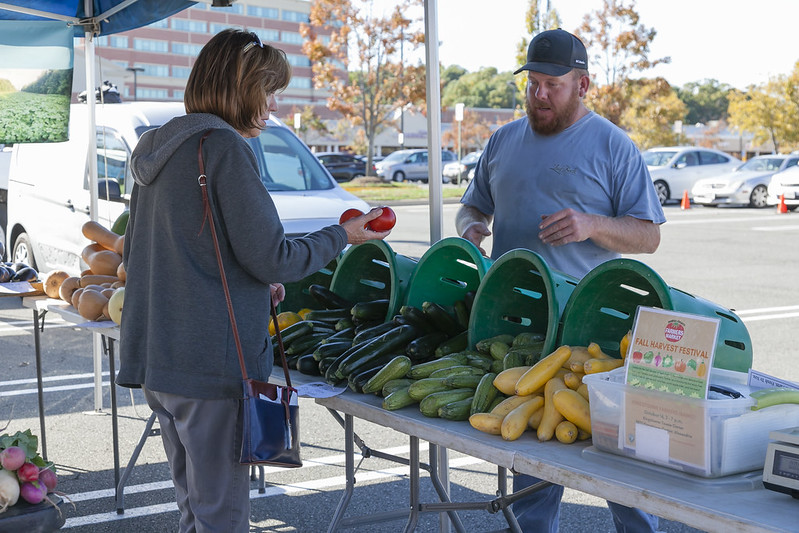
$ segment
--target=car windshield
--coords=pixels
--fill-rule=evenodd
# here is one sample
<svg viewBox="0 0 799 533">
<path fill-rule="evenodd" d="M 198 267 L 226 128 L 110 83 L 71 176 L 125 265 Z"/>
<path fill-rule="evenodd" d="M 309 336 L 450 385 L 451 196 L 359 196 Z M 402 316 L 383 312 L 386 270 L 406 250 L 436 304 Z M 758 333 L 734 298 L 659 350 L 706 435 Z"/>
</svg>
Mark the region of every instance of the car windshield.
<svg viewBox="0 0 799 533">
<path fill-rule="evenodd" d="M 328 176 L 323 167 L 312 153 L 286 128 L 278 126 L 267 126 L 257 138 L 247 139 L 255 153 L 261 174 L 262 181 L 269 191 L 301 191 L 324 190 L 334 188 L 334 184 Z"/>
<path fill-rule="evenodd" d="M 677 152 L 675 151 L 645 151 L 642 155 L 647 166 L 651 166 L 656 167 L 665 166 L 668 162 Z"/>
<path fill-rule="evenodd" d="M 382 162 L 387 163 L 391 163 L 401 161 L 405 159 L 410 153 L 406 151 L 395 151 L 390 154 L 383 159 Z"/>
<path fill-rule="evenodd" d="M 475 162 L 479 159 L 480 155 L 480 152 L 473 152 L 468 154 L 462 159 L 463 164 L 464 163 L 470 163 Z"/>
<path fill-rule="evenodd" d="M 775 171 L 779 169 L 784 160 L 781 158 L 753 158 L 738 167 L 736 170 L 741 171 Z"/>
</svg>

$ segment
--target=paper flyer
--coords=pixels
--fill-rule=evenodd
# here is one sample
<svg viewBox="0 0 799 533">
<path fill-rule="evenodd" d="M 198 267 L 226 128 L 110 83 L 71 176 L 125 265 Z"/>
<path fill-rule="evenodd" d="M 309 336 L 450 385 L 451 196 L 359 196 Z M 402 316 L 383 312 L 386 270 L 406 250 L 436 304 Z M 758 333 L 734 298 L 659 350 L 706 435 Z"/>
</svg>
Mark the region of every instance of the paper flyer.
<svg viewBox="0 0 799 533">
<path fill-rule="evenodd" d="M 672 393 L 693 398 L 703 399 L 707 397 L 710 369 L 712 365 L 720 319 L 648 307 L 638 307 L 626 368 L 626 383 L 631 386 Z"/>
</svg>

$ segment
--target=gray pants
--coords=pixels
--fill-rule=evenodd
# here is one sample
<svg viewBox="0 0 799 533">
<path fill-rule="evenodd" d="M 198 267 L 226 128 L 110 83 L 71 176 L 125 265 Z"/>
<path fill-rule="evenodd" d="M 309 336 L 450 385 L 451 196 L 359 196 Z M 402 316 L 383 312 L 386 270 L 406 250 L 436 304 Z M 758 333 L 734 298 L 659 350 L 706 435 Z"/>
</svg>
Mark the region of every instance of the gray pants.
<svg viewBox="0 0 799 533">
<path fill-rule="evenodd" d="M 151 409 L 157 414 L 163 442 L 176 491 L 177 502 L 180 514 L 179 533 L 245 533 L 249 531 L 249 467 L 238 463 L 240 444 L 239 400 L 208 400 L 194 399 L 145 389 L 144 394 Z"/>
</svg>

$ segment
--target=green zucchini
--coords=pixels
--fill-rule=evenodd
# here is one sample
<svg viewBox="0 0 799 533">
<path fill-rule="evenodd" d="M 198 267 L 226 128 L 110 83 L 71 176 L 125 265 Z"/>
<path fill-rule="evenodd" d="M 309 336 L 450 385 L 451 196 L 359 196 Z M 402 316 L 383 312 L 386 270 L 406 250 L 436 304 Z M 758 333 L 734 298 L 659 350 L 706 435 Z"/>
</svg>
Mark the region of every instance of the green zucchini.
<svg viewBox="0 0 799 533">
<path fill-rule="evenodd" d="M 350 309 L 346 308 L 334 308 L 336 309 L 313 310 L 306 314 L 306 320 L 311 320 L 325 322 L 335 325 L 339 320 L 346 318 L 350 318 Z"/>
<path fill-rule="evenodd" d="M 427 301 L 422 304 L 422 309 L 425 315 L 429 317 L 431 323 L 435 326 L 437 330 L 445 332 L 450 336 L 455 336 L 462 332 L 465 328 L 461 326 L 453 316 L 440 305 L 434 302 Z"/>
<path fill-rule="evenodd" d="M 308 287 L 308 291 L 310 295 L 326 309 L 337 309 L 344 308 L 348 309 L 352 307 L 353 303 L 345 298 L 342 297 L 323 285 L 313 284 Z"/>
<path fill-rule="evenodd" d="M 285 347 L 286 346 L 296 339 L 312 333 L 313 329 L 313 323 L 307 320 L 297 322 L 281 330 L 281 338 Z M 275 334 L 271 338 L 272 345 L 277 347 L 277 338 Z"/>
<path fill-rule="evenodd" d="M 319 376 L 320 374 L 318 362 L 314 359 L 313 354 L 306 354 L 299 357 L 296 364 L 296 367 L 299 372 L 303 374 L 310 375 Z"/>
<path fill-rule="evenodd" d="M 429 377 L 433 372 L 440 369 L 458 365 L 461 363 L 455 359 L 447 357 L 413 365 L 408 372 L 408 377 L 415 379 L 420 379 Z"/>
<path fill-rule="evenodd" d="M 312 333 L 312 334 L 296 339 L 287 346 L 284 343 L 285 354 L 290 355 L 312 353 L 317 345 L 320 345 L 323 339 L 327 338 L 327 333 Z"/>
<path fill-rule="evenodd" d="M 462 421 L 469 419 L 473 397 L 470 397 L 460 400 L 448 403 L 438 409 L 438 417 L 449 420 Z"/>
<path fill-rule="evenodd" d="M 391 321 L 382 323 L 375 326 L 358 331 L 353 338 L 353 345 L 360 344 L 367 340 L 375 338 L 399 326 L 395 325 Z"/>
<path fill-rule="evenodd" d="M 401 378 L 399 379 L 394 379 L 387 382 L 383 385 L 381 392 L 381 396 L 386 397 L 395 391 L 399 389 L 406 388 L 415 381 L 409 378 Z"/>
<path fill-rule="evenodd" d="M 378 299 L 373 301 L 358 302 L 351 307 L 351 314 L 353 318 L 361 321 L 380 320 L 381 322 L 386 320 L 386 316 L 388 313 L 390 301 L 387 299 Z"/>
<path fill-rule="evenodd" d="M 351 327 L 346 329 L 338 331 L 327 337 L 327 338 L 323 343 L 325 344 L 335 342 L 341 342 L 346 341 L 351 343 L 354 337 L 355 328 Z"/>
<path fill-rule="evenodd" d="M 363 393 L 372 393 L 380 391 L 387 382 L 391 380 L 403 378 L 411 368 L 411 359 L 404 355 L 400 355 L 395 357 L 388 363 L 363 386 Z"/>
<path fill-rule="evenodd" d="M 497 375 L 496 373 L 487 373 L 482 377 L 480 382 L 476 388 L 470 414 L 489 412 L 493 403 L 499 394 L 499 390 L 494 386 L 493 382 Z"/>
<path fill-rule="evenodd" d="M 515 336 L 511 344 L 511 346 L 515 347 L 520 346 L 536 346 L 540 344 L 542 347 L 547 335 L 543 334 L 534 332 L 521 332 Z"/>
<path fill-rule="evenodd" d="M 412 341 L 407 345 L 405 353 L 415 363 L 424 361 L 434 357 L 436 348 L 448 339 L 448 335 L 444 332 L 436 331 L 417 338 Z"/>
<path fill-rule="evenodd" d="M 500 341 L 494 341 L 490 346 L 489 352 L 492 357 L 497 360 L 503 360 L 505 356 L 510 350 L 510 344 Z"/>
<path fill-rule="evenodd" d="M 452 337 L 438 346 L 435 351 L 435 356 L 439 358 L 453 353 L 460 352 L 468 348 L 468 329 Z"/>
<path fill-rule="evenodd" d="M 352 343 L 349 341 L 342 341 L 340 342 L 330 342 L 326 343 L 324 342 L 314 350 L 313 354 L 315 361 L 320 361 L 325 358 L 333 356 L 335 357 L 340 355 L 352 347 Z"/>
<path fill-rule="evenodd" d="M 339 320 L 335 323 L 334 328 L 337 332 L 344 331 L 354 331 L 355 325 L 350 317 L 346 317 Z"/>
<path fill-rule="evenodd" d="M 466 360 L 467 364 L 474 366 L 483 370 L 487 372 L 490 370 L 493 359 L 489 356 L 484 355 L 477 352 L 467 352 L 466 356 Z"/>
<path fill-rule="evenodd" d="M 491 403 L 489 407 L 485 412 L 492 412 L 497 405 L 498 405 L 507 398 L 507 397 L 500 393 L 498 393 L 496 398 Z"/>
<path fill-rule="evenodd" d="M 495 359 L 492 363 L 491 366 L 490 371 L 497 374 L 503 371 L 504 369 L 504 361 Z"/>
<path fill-rule="evenodd" d="M 333 356 L 327 357 L 319 361 L 318 364 L 319 371 L 321 376 L 325 376 L 327 370 L 337 358 Z"/>
<path fill-rule="evenodd" d="M 356 374 L 354 374 L 348 377 L 348 387 L 356 393 L 363 393 L 363 387 L 372 377 L 378 373 L 382 366 L 378 366 L 366 369 Z"/>
<path fill-rule="evenodd" d="M 464 329 L 468 329 L 469 325 L 469 317 L 470 319 L 469 310 L 466 304 L 463 300 L 457 300 L 453 305 L 456 319 L 459 325 Z"/>
<path fill-rule="evenodd" d="M 426 334 L 436 331 L 436 327 L 431 322 L 421 309 L 413 306 L 402 306 L 400 309 L 400 314 L 413 325 L 415 325 L 418 329 Z"/>
<path fill-rule="evenodd" d="M 417 402 L 408 394 L 408 386 L 394 391 L 383 399 L 382 407 L 387 410 L 396 410 L 413 404 Z"/>
<path fill-rule="evenodd" d="M 420 401 L 419 406 L 420 411 L 424 416 L 431 417 L 438 417 L 438 410 L 442 407 L 450 403 L 468 398 L 474 395 L 474 389 L 468 388 L 462 388 L 460 389 L 454 389 L 431 393 L 426 396 Z"/>
<path fill-rule="evenodd" d="M 338 367 L 337 374 L 340 378 L 346 376 L 367 364 L 372 360 L 384 355 L 389 354 L 404 348 L 416 335 L 416 329 L 412 326 L 404 325 L 402 326 L 397 326 L 366 343 L 357 346 L 362 348 L 354 352 L 344 361 Z"/>
</svg>

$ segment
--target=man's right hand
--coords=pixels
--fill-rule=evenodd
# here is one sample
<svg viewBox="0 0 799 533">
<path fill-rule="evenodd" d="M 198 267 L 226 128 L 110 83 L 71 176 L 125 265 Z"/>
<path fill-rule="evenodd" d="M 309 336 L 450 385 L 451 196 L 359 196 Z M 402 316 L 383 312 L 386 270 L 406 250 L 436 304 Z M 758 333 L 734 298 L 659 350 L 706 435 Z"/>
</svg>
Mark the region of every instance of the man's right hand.
<svg viewBox="0 0 799 533">
<path fill-rule="evenodd" d="M 487 237 L 491 235 L 491 232 L 486 224 L 482 222 L 475 221 L 465 227 L 461 236 L 463 238 L 469 241 L 479 249 L 482 255 L 487 257 L 487 253 L 481 246 L 482 241 Z"/>
</svg>

